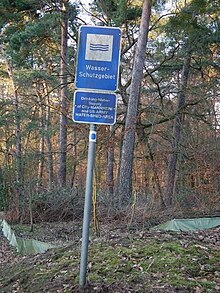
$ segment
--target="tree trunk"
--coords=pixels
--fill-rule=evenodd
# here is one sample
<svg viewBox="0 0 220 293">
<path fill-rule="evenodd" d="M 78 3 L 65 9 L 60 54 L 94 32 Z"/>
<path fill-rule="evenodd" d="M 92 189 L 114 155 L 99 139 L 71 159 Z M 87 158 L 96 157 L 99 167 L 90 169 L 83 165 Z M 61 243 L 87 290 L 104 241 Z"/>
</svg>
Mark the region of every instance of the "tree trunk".
<svg viewBox="0 0 220 293">
<path fill-rule="evenodd" d="M 132 171 L 134 150 L 135 136 L 136 127 L 137 121 L 138 108 L 140 89 L 142 79 L 143 75 L 143 71 L 148 34 L 151 9 L 151 0 L 144 0 L 140 28 L 133 68 L 132 74 L 132 78 L 130 90 L 130 96 L 128 104 L 124 136 L 123 141 L 121 163 L 119 175 L 118 196 L 120 202 L 128 201 L 132 196 Z"/>
<path fill-rule="evenodd" d="M 155 199 L 156 201 L 155 203 L 160 207 L 163 208 L 165 207 L 165 204 L 162 193 L 160 182 L 158 174 L 157 166 L 156 166 L 153 153 L 151 149 L 151 147 L 149 141 L 147 141 L 147 146 L 149 154 L 150 159 L 152 164 L 153 174 L 154 172 L 155 183 L 157 198 Z M 159 202 L 156 202 L 158 201 L 159 199 Z"/>
<path fill-rule="evenodd" d="M 54 177 L 53 166 L 52 143 L 51 145 L 50 132 L 51 121 L 50 104 L 50 98 L 47 87 L 46 81 L 43 81 L 44 94 L 46 97 L 47 102 L 46 111 L 45 132 L 45 136 L 48 154 L 48 186 L 49 190 L 51 190 L 53 186 Z"/>
<path fill-rule="evenodd" d="M 67 35 L 68 27 L 67 6 L 68 0 L 62 0 L 62 9 L 61 32 L 61 54 L 60 69 L 61 91 L 61 106 L 60 127 L 59 146 L 60 154 L 59 159 L 58 174 L 58 178 L 60 187 L 66 187 L 66 162 L 67 140 L 67 110 L 68 112 L 67 105 L 67 74 L 66 70 L 67 64 L 67 39 L 68 39 Z"/>
<path fill-rule="evenodd" d="M 73 192 L 74 190 L 74 184 L 76 172 L 77 160 L 77 139 L 76 130 L 77 129 L 73 128 L 73 145 L 72 149 L 74 161 L 73 163 L 73 167 L 71 181 L 70 186 L 72 190 Z"/>
<path fill-rule="evenodd" d="M 191 57 L 191 50 L 188 50 L 187 54 L 185 57 L 182 71 L 181 80 L 181 87 L 178 99 L 177 108 L 177 113 L 174 124 L 173 128 L 172 143 L 171 141 L 172 152 L 169 159 L 168 168 L 168 176 L 167 183 L 166 196 L 166 200 L 167 206 L 171 207 L 173 204 L 173 202 L 175 187 L 176 168 L 178 157 L 178 151 L 180 138 L 181 134 L 181 130 L 183 125 L 183 115 L 182 110 L 185 104 L 186 92 L 189 73 Z"/>
<path fill-rule="evenodd" d="M 106 178 L 106 182 L 107 192 L 108 196 L 112 198 L 114 193 L 114 142 L 112 137 L 113 135 L 113 126 L 110 127 L 110 132 L 109 143 L 107 153 L 107 163 Z"/>
<path fill-rule="evenodd" d="M 44 108 L 42 100 L 42 95 L 41 93 L 39 80 L 38 80 L 34 83 L 36 95 L 38 99 L 39 106 L 39 110 L 40 128 L 40 138 L 39 155 L 38 174 L 38 180 L 37 185 L 38 187 L 42 186 L 43 177 L 44 165 L 44 160 L 45 158 L 44 154 L 45 148 L 45 125 L 44 120 L 45 122 L 44 115 Z"/>
<path fill-rule="evenodd" d="M 21 132 L 20 119 L 20 113 L 19 106 L 20 108 L 19 97 L 18 92 L 14 82 L 14 79 L 12 69 L 9 64 L 7 64 L 8 72 L 9 77 L 11 81 L 13 92 L 14 103 L 15 121 L 15 128 L 16 148 L 16 184 L 15 188 L 16 192 L 16 196 L 14 200 L 15 202 L 14 214 L 16 214 L 18 218 L 13 220 L 18 220 L 18 219 L 22 214 L 22 210 L 24 206 L 24 199 L 22 190 L 23 180 L 22 156 L 22 148 L 20 130 Z"/>
</svg>

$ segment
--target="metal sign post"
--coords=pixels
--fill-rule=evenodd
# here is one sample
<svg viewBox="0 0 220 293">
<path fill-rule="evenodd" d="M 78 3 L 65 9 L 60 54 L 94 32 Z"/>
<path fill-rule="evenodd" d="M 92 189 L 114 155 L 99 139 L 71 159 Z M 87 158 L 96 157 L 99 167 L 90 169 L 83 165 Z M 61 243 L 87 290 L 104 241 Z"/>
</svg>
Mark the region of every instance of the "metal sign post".
<svg viewBox="0 0 220 293">
<path fill-rule="evenodd" d="M 92 188 L 93 176 L 93 172 L 95 157 L 96 134 L 96 127 L 94 124 L 90 124 L 89 142 L 88 157 L 87 165 L 86 184 L 85 196 L 84 211 L 83 225 L 82 238 L 81 254 L 80 271 L 80 287 L 84 287 L 86 283 L 87 261 L 88 256 L 89 236 L 90 216 L 91 212 L 92 198 Z"/>
<path fill-rule="evenodd" d="M 87 264 L 89 240 L 89 233 L 90 219 L 92 200 L 92 190 L 93 172 L 95 157 L 96 133 L 96 124 L 113 125 L 116 119 L 116 94 L 114 93 L 117 89 L 118 84 L 121 32 L 120 28 L 93 26 L 81 26 L 79 32 L 79 42 L 77 58 L 77 62 L 75 83 L 77 90 L 74 95 L 73 104 L 73 121 L 79 123 L 90 123 L 89 143 L 86 182 L 82 240 L 80 270 L 80 287 L 84 287 L 86 283 Z"/>
</svg>

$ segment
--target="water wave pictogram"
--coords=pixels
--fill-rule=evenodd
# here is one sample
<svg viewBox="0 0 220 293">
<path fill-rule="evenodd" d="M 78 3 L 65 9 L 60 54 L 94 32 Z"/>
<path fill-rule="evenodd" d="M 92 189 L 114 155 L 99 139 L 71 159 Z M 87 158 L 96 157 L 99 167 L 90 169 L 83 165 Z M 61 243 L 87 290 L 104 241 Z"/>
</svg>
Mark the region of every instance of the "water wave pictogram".
<svg viewBox="0 0 220 293">
<path fill-rule="evenodd" d="M 96 44 L 90 43 L 90 50 L 95 51 L 109 51 L 109 46 L 108 44 L 104 45 L 106 44 Z"/>
</svg>

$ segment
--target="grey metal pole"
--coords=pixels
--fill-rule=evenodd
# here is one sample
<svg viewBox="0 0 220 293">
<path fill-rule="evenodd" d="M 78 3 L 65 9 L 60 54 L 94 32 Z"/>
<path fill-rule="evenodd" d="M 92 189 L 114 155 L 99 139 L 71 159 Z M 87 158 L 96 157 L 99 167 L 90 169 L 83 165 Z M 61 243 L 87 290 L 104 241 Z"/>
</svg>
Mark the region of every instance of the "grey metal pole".
<svg viewBox="0 0 220 293">
<path fill-rule="evenodd" d="M 86 284 L 87 262 L 88 255 L 89 237 L 90 216 L 91 212 L 92 198 L 92 189 L 93 177 L 93 173 L 95 158 L 96 135 L 96 125 L 92 124 L 90 124 L 89 142 L 88 155 L 87 167 L 86 182 L 85 198 L 84 207 L 84 214 L 83 223 L 82 238 L 81 255 L 79 283 L 80 287 L 84 287 Z"/>
</svg>

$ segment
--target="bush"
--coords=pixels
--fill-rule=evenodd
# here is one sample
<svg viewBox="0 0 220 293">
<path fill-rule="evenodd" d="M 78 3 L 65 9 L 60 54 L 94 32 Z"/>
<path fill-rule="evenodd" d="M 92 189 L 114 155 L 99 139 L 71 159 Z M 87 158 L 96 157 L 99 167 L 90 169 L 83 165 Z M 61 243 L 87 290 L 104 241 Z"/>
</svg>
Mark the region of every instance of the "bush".
<svg viewBox="0 0 220 293">
<path fill-rule="evenodd" d="M 33 214 L 33 218 L 34 222 L 47 222 L 66 221 L 70 221 L 76 219 L 82 219 L 83 215 L 84 201 L 84 197 L 80 194 L 75 191 L 71 191 L 64 189 L 54 189 L 52 190 L 43 192 L 39 194 L 39 193 L 33 196 L 32 205 Z"/>
</svg>

